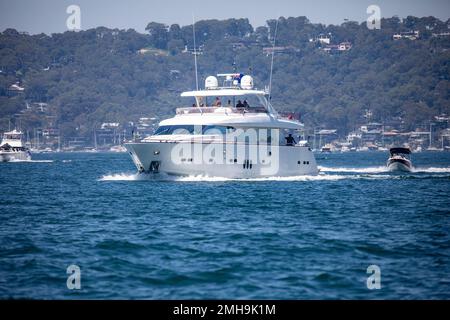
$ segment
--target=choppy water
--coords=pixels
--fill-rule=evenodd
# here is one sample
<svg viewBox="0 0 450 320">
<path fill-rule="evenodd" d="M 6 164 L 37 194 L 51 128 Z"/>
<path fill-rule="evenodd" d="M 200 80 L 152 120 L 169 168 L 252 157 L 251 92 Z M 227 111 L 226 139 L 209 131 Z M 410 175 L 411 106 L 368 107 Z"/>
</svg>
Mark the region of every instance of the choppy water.
<svg viewBox="0 0 450 320">
<path fill-rule="evenodd" d="M 126 154 L 49 154 L 35 155 L 32 162 L 0 163 L 0 298 L 78 298 L 219 299 L 223 298 L 276 299 L 363 299 L 450 298 L 450 153 L 423 153 L 414 155 L 415 172 L 407 174 L 391 174 L 383 168 L 387 156 L 383 153 L 357 153 L 317 155 L 321 171 L 319 176 L 260 179 L 242 181 L 219 178 L 194 177 L 176 178 L 171 177 L 145 178 L 136 175 L 131 161 Z M 66 269 L 71 263 L 81 267 L 81 290 L 69 290 L 66 286 Z M 367 266 L 377 264 L 381 270 L 381 290 L 367 290 Z"/>
</svg>

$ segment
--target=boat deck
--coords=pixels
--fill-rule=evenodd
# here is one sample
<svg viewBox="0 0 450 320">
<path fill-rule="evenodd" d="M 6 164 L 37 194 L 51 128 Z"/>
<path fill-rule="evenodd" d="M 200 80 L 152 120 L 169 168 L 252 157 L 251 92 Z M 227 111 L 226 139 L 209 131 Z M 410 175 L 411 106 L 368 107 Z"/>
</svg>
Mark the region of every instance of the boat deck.
<svg viewBox="0 0 450 320">
<path fill-rule="evenodd" d="M 238 114 L 255 113 L 259 113 L 268 114 L 267 110 L 263 107 L 238 108 L 230 107 L 218 107 L 213 106 L 209 107 L 182 107 L 176 109 L 176 115 L 195 114 L 202 114 L 204 113 L 209 114 Z"/>
</svg>

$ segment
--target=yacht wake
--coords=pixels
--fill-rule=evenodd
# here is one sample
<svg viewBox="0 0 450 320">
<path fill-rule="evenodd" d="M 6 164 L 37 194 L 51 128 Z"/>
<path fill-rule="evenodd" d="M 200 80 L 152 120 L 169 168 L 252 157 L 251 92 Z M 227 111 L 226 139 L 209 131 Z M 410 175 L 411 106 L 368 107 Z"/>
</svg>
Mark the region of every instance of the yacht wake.
<svg viewBox="0 0 450 320">
<path fill-rule="evenodd" d="M 450 173 L 450 167 L 427 167 L 429 168 L 423 167 L 415 167 L 412 172 L 415 173 Z"/>
<path fill-rule="evenodd" d="M 370 174 L 383 173 L 388 172 L 388 170 L 386 166 L 371 167 L 362 167 L 358 168 L 354 167 L 355 168 L 349 167 L 328 167 L 318 166 L 321 172 L 327 172 L 348 173 L 357 173 Z"/>
<path fill-rule="evenodd" d="M 50 163 L 55 162 L 52 160 L 24 160 L 16 159 L 12 159 L 8 162 L 19 163 Z"/>
<path fill-rule="evenodd" d="M 236 181 L 247 182 L 282 181 L 331 181 L 361 179 L 369 180 L 390 179 L 447 177 L 450 172 L 450 167 L 443 167 L 415 168 L 411 173 L 403 172 L 399 174 L 389 172 L 385 166 L 379 167 L 352 168 L 346 167 L 319 167 L 321 172 L 317 175 L 281 176 L 250 178 L 229 178 L 217 176 L 194 175 L 186 176 L 175 176 L 162 173 L 155 174 L 135 173 L 124 173 L 110 174 L 102 176 L 98 181 L 164 181 L 187 182 L 219 182 Z M 429 173 L 426 175 L 421 175 L 421 173 Z"/>
<path fill-rule="evenodd" d="M 136 173 L 132 174 L 128 173 L 117 173 L 119 174 L 115 174 L 105 175 L 100 178 L 99 181 L 130 181 L 149 180 L 151 176 L 148 175 Z"/>
<path fill-rule="evenodd" d="M 334 181 L 346 179 L 385 179 L 392 176 L 386 175 L 349 175 L 329 174 L 321 173 L 317 175 L 302 175 L 298 176 L 270 177 L 246 178 L 230 178 L 214 176 L 197 175 L 185 176 L 174 176 L 158 173 L 160 174 L 142 174 L 136 173 L 132 174 L 128 173 L 120 173 L 118 174 L 104 175 L 98 181 L 164 181 L 187 182 L 256 182 L 279 181 L 293 182 L 298 181 Z"/>
<path fill-rule="evenodd" d="M 175 179 L 176 181 L 187 182 L 202 182 L 200 181 L 209 182 L 219 182 L 232 181 L 253 182 L 276 181 L 310 181 L 339 180 L 348 178 L 347 176 L 341 175 L 329 175 L 322 174 L 318 175 L 304 175 L 298 176 L 276 177 L 277 176 L 271 177 L 245 178 L 229 178 L 221 177 L 199 176 L 193 176 L 179 177 Z"/>
<path fill-rule="evenodd" d="M 345 173 L 368 174 L 373 174 L 388 173 L 389 171 L 386 166 L 370 167 L 362 167 L 358 168 L 354 167 L 327 167 L 319 166 L 320 171 L 323 173 Z M 413 167 L 412 173 L 450 173 L 450 167 Z"/>
</svg>

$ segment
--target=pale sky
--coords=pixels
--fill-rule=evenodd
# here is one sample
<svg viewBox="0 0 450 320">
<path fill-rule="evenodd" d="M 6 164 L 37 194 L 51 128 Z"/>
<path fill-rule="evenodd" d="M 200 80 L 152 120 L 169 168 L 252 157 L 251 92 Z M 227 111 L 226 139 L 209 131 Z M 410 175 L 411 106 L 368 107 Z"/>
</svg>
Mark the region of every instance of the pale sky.
<svg viewBox="0 0 450 320">
<path fill-rule="evenodd" d="M 168 24 L 177 23 L 181 25 L 191 24 L 194 13 L 196 20 L 209 19 L 248 18 L 254 27 L 264 25 L 266 20 L 276 18 L 280 16 L 307 16 L 313 23 L 340 24 L 346 19 L 362 22 L 366 20 L 368 16 L 366 10 L 369 5 L 374 4 L 380 7 L 382 17 L 391 17 L 395 15 L 402 17 L 412 15 L 420 17 L 427 16 L 434 16 L 444 21 L 450 18 L 450 0 L 275 0 L 270 1 L 264 0 L 165 0 L 161 1 L 149 0 L 0 0 L 0 31 L 10 28 L 35 34 L 43 32 L 48 34 L 67 31 L 66 22 L 69 15 L 65 12 L 69 5 L 75 4 L 81 8 L 81 29 L 85 30 L 100 26 L 123 29 L 132 28 L 143 33 L 148 22 L 154 21 Z"/>
</svg>

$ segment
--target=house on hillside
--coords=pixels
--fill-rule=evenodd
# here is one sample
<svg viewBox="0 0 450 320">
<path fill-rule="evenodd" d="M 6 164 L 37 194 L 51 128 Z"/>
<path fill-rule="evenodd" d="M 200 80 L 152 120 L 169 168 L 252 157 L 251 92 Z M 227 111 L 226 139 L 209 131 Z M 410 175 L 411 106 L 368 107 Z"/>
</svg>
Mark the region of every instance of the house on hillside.
<svg viewBox="0 0 450 320">
<path fill-rule="evenodd" d="M 168 51 L 160 49 L 152 48 L 143 48 L 137 51 L 137 53 L 141 55 L 151 54 L 155 56 L 168 56 Z"/>
<path fill-rule="evenodd" d="M 331 54 L 335 53 L 339 53 L 343 52 L 348 51 L 352 48 L 352 46 L 351 42 L 345 41 L 347 42 L 342 42 L 338 44 L 334 45 L 327 45 L 323 48 L 322 49 L 323 51 Z"/>
<path fill-rule="evenodd" d="M 186 44 L 184 50 L 182 50 L 182 53 L 189 53 L 193 55 L 203 55 L 204 53 L 204 45 L 201 45 L 197 48 L 188 48 L 188 47 Z"/>
<path fill-rule="evenodd" d="M 25 89 L 24 87 L 20 86 L 20 84 L 19 82 L 15 82 L 17 83 L 11 85 L 7 90 L 7 95 L 10 96 L 16 96 L 20 94 L 24 93 Z"/>
<path fill-rule="evenodd" d="M 417 30 L 412 30 L 414 31 L 403 32 L 397 33 L 393 35 L 393 40 L 407 39 L 411 40 L 415 40 L 419 39 L 419 31 Z"/>
<path fill-rule="evenodd" d="M 450 32 L 442 32 L 440 33 L 432 33 L 432 37 L 439 38 L 448 37 L 450 36 Z"/>
<path fill-rule="evenodd" d="M 309 41 L 310 42 L 323 44 L 328 45 L 332 44 L 331 43 L 331 33 L 330 33 L 327 35 L 321 34 L 318 36 L 314 38 L 310 38 Z"/>
<path fill-rule="evenodd" d="M 294 47 L 295 46 L 279 46 L 275 47 L 263 47 L 263 53 L 267 55 L 265 56 L 269 56 L 273 53 L 281 53 L 286 54 L 295 53 L 300 51 L 299 49 Z"/>
<path fill-rule="evenodd" d="M 95 145 L 98 147 L 107 147 L 121 143 L 120 130 L 120 123 L 114 122 L 109 123 L 102 123 L 100 129 L 96 129 L 94 138 L 95 140 Z"/>
</svg>

